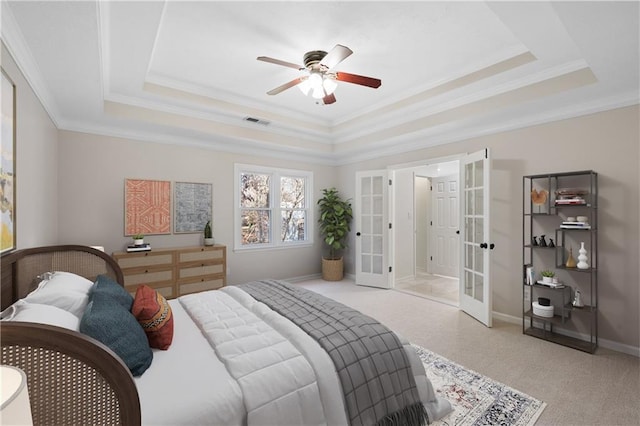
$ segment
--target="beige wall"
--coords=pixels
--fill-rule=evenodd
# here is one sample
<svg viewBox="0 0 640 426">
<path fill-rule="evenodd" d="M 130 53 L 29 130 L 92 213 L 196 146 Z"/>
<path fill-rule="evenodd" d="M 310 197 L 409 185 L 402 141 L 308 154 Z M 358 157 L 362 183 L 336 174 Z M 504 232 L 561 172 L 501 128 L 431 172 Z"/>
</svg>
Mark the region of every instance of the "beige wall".
<svg viewBox="0 0 640 426">
<path fill-rule="evenodd" d="M 314 200 L 318 199 L 322 189 L 336 184 L 331 167 L 300 163 L 295 165 L 290 161 L 217 152 L 198 148 L 152 143 L 66 131 L 59 131 L 59 242 L 104 246 L 107 252 L 120 251 L 132 240 L 124 235 L 124 182 L 126 178 L 152 179 L 173 181 L 213 183 L 213 231 L 216 242 L 227 245 L 228 267 L 228 282 L 234 284 L 262 278 L 289 278 L 306 276 L 320 273 L 321 253 L 319 244 L 309 247 L 289 249 L 233 252 L 233 222 L 234 166 L 235 162 L 293 169 L 310 170 L 314 172 Z M 202 234 L 149 235 L 144 239 L 154 247 L 175 247 L 202 244 Z"/>
<path fill-rule="evenodd" d="M 97 244 L 105 246 L 108 252 L 122 249 L 129 239 L 123 235 L 123 190 L 125 177 L 203 182 L 212 182 L 214 187 L 214 231 L 217 241 L 229 245 L 230 284 L 258 278 L 288 278 L 320 273 L 320 244 L 304 249 L 234 253 L 232 247 L 233 162 L 240 162 L 292 169 L 291 162 L 230 154 L 194 148 L 157 144 L 57 130 L 2 44 L 2 66 L 17 86 L 17 244 L 19 248 L 62 243 Z M 639 108 L 635 106 L 412 152 L 334 168 L 300 163 L 298 168 L 314 170 L 314 199 L 318 198 L 322 188 L 336 185 L 345 197 L 353 197 L 356 171 L 470 152 L 489 147 L 493 158 L 492 194 L 492 240 L 496 245 L 493 255 L 492 272 L 494 311 L 514 317 L 521 316 L 521 218 L 522 176 L 527 174 L 592 169 L 599 173 L 600 193 L 600 306 L 599 327 L 601 339 L 638 348 L 640 338 L 639 247 L 640 233 Z M 200 244 L 200 234 L 147 237 L 154 246 L 178 246 Z M 353 252 L 345 254 L 348 271 L 353 272 Z"/>
<path fill-rule="evenodd" d="M 1 62 L 2 68 L 16 86 L 16 148 L 14 153 L 16 157 L 16 238 L 16 248 L 22 248 L 56 244 L 58 239 L 58 167 L 57 160 L 58 156 L 57 133 L 56 127 L 18 68 L 6 47 L 2 42 Z"/>
<path fill-rule="evenodd" d="M 347 197 L 355 196 L 355 171 L 381 169 L 388 166 L 476 151 L 488 147 L 492 154 L 491 239 L 497 246 L 492 255 L 493 311 L 514 317 L 521 317 L 522 290 L 521 285 L 522 251 L 521 244 L 522 222 L 522 175 L 593 169 L 599 174 L 599 306 L 600 310 L 599 325 L 600 338 L 637 348 L 640 340 L 639 245 L 640 228 L 638 223 L 640 186 L 639 171 L 639 108 L 634 106 L 483 137 L 340 167 L 340 188 Z M 353 256 L 349 256 L 348 271 L 353 272 Z"/>
</svg>

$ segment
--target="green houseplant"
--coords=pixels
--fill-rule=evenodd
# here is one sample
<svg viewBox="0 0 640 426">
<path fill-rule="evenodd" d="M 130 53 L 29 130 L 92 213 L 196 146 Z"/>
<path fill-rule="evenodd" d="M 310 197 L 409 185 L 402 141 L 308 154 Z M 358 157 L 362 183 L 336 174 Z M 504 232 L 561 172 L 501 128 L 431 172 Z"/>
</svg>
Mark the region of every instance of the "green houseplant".
<svg viewBox="0 0 640 426">
<path fill-rule="evenodd" d="M 209 246 L 214 245 L 214 241 L 212 233 L 211 221 L 209 219 L 206 224 L 204 228 L 204 244 L 205 246 Z"/>
<path fill-rule="evenodd" d="M 144 234 L 138 233 L 133 235 L 132 236 L 132 240 L 133 238 L 134 245 L 140 245 L 144 244 Z"/>
<path fill-rule="evenodd" d="M 322 190 L 323 196 L 317 201 L 320 211 L 320 215 L 318 221 L 320 228 L 319 230 L 328 252 L 328 256 L 323 256 L 322 265 L 322 273 L 323 279 L 331 281 L 338 281 L 342 279 L 344 267 L 343 261 L 342 252 L 347 246 L 347 240 L 353 213 L 351 204 L 349 200 L 343 200 L 340 196 L 336 188 L 326 188 Z"/>
</svg>

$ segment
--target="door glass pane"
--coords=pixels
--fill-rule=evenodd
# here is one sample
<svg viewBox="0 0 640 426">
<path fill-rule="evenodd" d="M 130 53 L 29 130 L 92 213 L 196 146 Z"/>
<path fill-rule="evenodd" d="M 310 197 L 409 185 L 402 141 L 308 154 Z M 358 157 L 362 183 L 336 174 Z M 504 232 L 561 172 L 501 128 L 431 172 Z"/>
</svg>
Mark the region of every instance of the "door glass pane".
<svg viewBox="0 0 640 426">
<path fill-rule="evenodd" d="M 471 297 L 473 297 L 473 273 L 469 271 L 465 271 L 465 294 Z"/>
<path fill-rule="evenodd" d="M 370 215 L 371 213 L 371 197 L 369 196 L 363 195 L 361 198 L 361 202 L 362 214 L 365 215 Z"/>
<path fill-rule="evenodd" d="M 373 238 L 373 248 L 372 253 L 375 254 L 382 254 L 383 252 L 383 238 L 380 236 L 376 236 L 374 237 Z"/>
<path fill-rule="evenodd" d="M 370 235 L 363 235 L 362 238 L 361 253 L 364 254 L 370 254 L 372 249 L 372 240 Z"/>
<path fill-rule="evenodd" d="M 361 178 L 361 192 L 363 195 L 367 195 L 371 194 L 371 178 L 369 177 L 365 177 Z"/>
<path fill-rule="evenodd" d="M 473 269 L 477 272 L 482 273 L 484 268 L 483 267 L 483 262 L 484 250 L 486 250 L 479 247 L 480 246 L 475 246 L 474 248 L 474 252 L 475 256 L 474 263 L 475 268 Z"/>
<path fill-rule="evenodd" d="M 361 266 L 362 272 L 367 273 L 371 273 L 371 257 L 368 255 L 364 255 L 364 253 L 361 257 Z"/>
<path fill-rule="evenodd" d="M 481 302 L 483 302 L 483 294 L 484 290 L 483 275 L 476 274 L 475 276 L 474 291 L 474 295 L 475 299 Z"/>
<path fill-rule="evenodd" d="M 465 240 L 469 242 L 473 242 L 474 240 L 473 227 L 473 219 L 468 217 L 466 217 L 464 221 L 465 227 Z"/>
<path fill-rule="evenodd" d="M 479 215 L 480 215 L 484 214 L 483 209 L 483 188 L 479 188 L 474 190 L 474 210 L 475 208 L 474 214 Z"/>
<path fill-rule="evenodd" d="M 370 234 L 372 230 L 371 216 L 363 216 L 362 219 L 362 226 L 361 233 L 364 234 Z"/>
<path fill-rule="evenodd" d="M 473 190 L 466 190 L 465 193 L 465 215 L 469 215 L 473 214 L 474 203 L 473 202 Z"/>
<path fill-rule="evenodd" d="M 473 163 L 470 163 L 465 165 L 465 188 L 469 188 L 474 186 L 473 183 Z"/>
<path fill-rule="evenodd" d="M 381 256 L 372 256 L 372 263 L 373 261 L 372 268 L 372 273 L 377 274 L 382 274 L 383 272 L 382 267 L 383 261 L 383 257 Z"/>
<path fill-rule="evenodd" d="M 484 230 L 483 225 L 484 221 L 483 218 L 477 218 L 475 219 L 474 220 L 474 236 L 473 241 L 478 244 L 480 244 L 484 242 L 484 238 L 483 231 Z"/>
<path fill-rule="evenodd" d="M 474 187 L 480 187 L 484 186 L 483 177 L 483 160 L 478 160 L 480 161 L 475 162 L 474 173 Z"/>
<path fill-rule="evenodd" d="M 381 176 L 377 176 L 373 178 L 372 193 L 373 194 L 378 195 L 382 194 L 383 188 L 383 179 Z"/>
<path fill-rule="evenodd" d="M 373 209 L 372 213 L 377 215 L 381 215 L 383 212 L 383 197 L 381 196 L 374 196 L 373 199 Z"/>
<path fill-rule="evenodd" d="M 372 234 L 381 235 L 383 232 L 383 228 L 382 217 L 380 216 L 375 216 L 371 218 L 372 220 L 372 226 L 371 230 Z"/>
<path fill-rule="evenodd" d="M 466 244 L 465 255 L 465 268 L 472 269 L 473 269 L 473 245 L 469 244 Z"/>
</svg>

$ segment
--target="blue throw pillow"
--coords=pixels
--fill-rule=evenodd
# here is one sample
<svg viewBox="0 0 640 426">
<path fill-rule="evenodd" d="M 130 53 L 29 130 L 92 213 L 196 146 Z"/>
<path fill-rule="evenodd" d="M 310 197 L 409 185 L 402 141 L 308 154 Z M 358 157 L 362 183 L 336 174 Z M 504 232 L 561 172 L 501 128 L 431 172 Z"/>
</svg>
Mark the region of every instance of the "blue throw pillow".
<svg viewBox="0 0 640 426">
<path fill-rule="evenodd" d="M 119 284 L 110 277 L 106 275 L 98 275 L 95 283 L 93 286 L 89 295 L 89 301 L 91 301 L 93 294 L 98 293 L 106 294 L 114 299 L 127 310 L 131 311 L 134 299 L 132 295 L 125 290 L 123 286 Z"/>
<path fill-rule="evenodd" d="M 80 322 L 80 331 L 85 334 L 94 338 L 106 345 L 121 358 L 130 370 L 133 376 L 140 376 L 151 364 L 153 356 L 146 334 L 134 316 L 119 303 L 115 302 L 113 298 L 106 293 L 98 292 L 93 294 Z"/>
</svg>

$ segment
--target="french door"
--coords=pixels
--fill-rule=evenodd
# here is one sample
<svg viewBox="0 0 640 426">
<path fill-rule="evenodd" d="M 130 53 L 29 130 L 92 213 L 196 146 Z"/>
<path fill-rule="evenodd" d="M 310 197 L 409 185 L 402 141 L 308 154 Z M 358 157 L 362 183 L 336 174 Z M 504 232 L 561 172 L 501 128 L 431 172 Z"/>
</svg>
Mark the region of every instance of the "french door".
<svg viewBox="0 0 640 426">
<path fill-rule="evenodd" d="M 490 277 L 490 253 L 494 246 L 490 241 L 489 205 L 490 201 L 490 162 L 489 149 L 467 155 L 460 160 L 460 181 L 462 188 L 460 203 L 462 220 L 461 229 L 462 252 L 459 278 L 460 288 L 460 297 L 459 306 L 464 311 L 489 327 L 492 327 L 492 295 Z"/>
<path fill-rule="evenodd" d="M 390 288 L 389 275 L 389 236 L 388 213 L 388 179 L 386 170 L 378 170 L 374 171 L 356 172 L 356 196 L 354 213 L 356 237 L 355 248 L 356 284 L 384 288 Z"/>
</svg>

